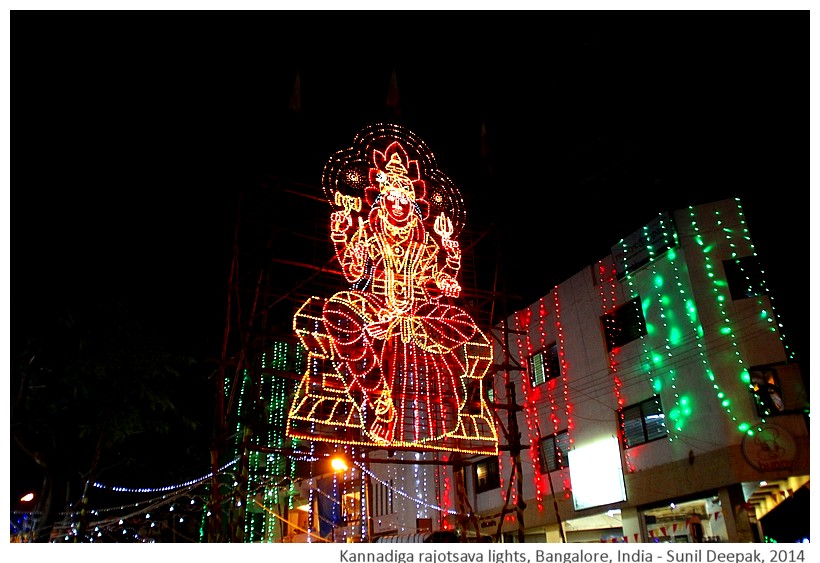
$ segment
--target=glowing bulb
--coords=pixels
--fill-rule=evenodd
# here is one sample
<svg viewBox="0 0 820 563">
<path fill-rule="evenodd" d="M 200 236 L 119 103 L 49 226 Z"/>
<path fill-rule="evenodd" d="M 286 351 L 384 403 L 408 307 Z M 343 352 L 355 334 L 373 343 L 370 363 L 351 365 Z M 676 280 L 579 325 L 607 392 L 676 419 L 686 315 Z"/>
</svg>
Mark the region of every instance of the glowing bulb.
<svg viewBox="0 0 820 563">
<path fill-rule="evenodd" d="M 342 472 L 348 470 L 348 465 L 345 459 L 340 457 L 335 457 L 331 459 L 331 467 L 334 471 L 338 472 Z"/>
</svg>

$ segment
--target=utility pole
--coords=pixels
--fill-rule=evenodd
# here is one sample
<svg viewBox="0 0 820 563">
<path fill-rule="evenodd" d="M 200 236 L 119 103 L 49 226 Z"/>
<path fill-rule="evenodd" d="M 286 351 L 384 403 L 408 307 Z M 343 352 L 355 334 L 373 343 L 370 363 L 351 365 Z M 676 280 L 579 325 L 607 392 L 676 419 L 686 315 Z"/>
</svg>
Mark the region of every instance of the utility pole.
<svg viewBox="0 0 820 563">
<path fill-rule="evenodd" d="M 515 511 L 518 525 L 518 542 L 523 544 L 525 540 L 524 511 L 527 505 L 523 498 L 523 473 L 521 459 L 521 451 L 530 447 L 521 444 L 521 433 L 518 425 L 517 413 L 524 408 L 516 403 L 515 384 L 510 379 L 510 372 L 515 371 L 521 372 L 522 368 L 517 362 L 513 363 L 509 350 L 508 334 L 525 334 L 525 331 L 514 331 L 508 328 L 506 317 L 501 324 L 501 337 L 496 339 L 502 347 L 503 363 L 493 366 L 504 371 L 505 393 L 506 403 L 491 402 L 490 406 L 494 408 L 494 412 L 504 435 L 506 443 L 505 449 L 509 450 L 512 463 L 508 489 L 497 530 L 496 537 L 500 537 L 505 514 L 509 512 Z M 516 485 L 516 499 L 515 506 L 508 508 L 513 481 Z M 507 422 L 505 426 L 497 410 L 507 410 Z"/>
</svg>

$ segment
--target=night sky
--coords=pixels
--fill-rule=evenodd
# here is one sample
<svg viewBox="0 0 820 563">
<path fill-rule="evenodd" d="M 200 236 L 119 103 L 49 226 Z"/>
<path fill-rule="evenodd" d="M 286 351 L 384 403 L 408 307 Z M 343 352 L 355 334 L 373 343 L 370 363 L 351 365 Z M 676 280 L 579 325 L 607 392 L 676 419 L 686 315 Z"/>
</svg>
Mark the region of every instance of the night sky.
<svg viewBox="0 0 820 563">
<path fill-rule="evenodd" d="M 323 163 L 368 123 L 390 120 L 410 128 L 425 141 L 466 198 L 468 224 L 477 229 L 494 225 L 503 236 L 502 257 L 506 289 L 527 304 L 609 252 L 611 246 L 664 211 L 740 196 L 755 245 L 770 274 L 770 286 L 799 359 L 808 362 L 809 290 L 808 92 L 809 12 L 758 12 L 337 12 L 191 13 L 15 13 L 11 74 L 14 80 L 10 225 L 10 332 L 13 342 L 56 305 L 115 294 L 201 357 L 217 355 L 224 324 L 225 289 L 236 198 L 241 190 L 264 177 L 279 177 L 314 185 L 319 196 Z M 396 70 L 400 116 L 385 105 L 392 71 Z M 297 72 L 300 80 L 300 112 L 290 108 Z M 485 124 L 488 155 L 482 158 L 481 124 Z M 542 245 L 522 244 L 537 232 Z"/>
</svg>

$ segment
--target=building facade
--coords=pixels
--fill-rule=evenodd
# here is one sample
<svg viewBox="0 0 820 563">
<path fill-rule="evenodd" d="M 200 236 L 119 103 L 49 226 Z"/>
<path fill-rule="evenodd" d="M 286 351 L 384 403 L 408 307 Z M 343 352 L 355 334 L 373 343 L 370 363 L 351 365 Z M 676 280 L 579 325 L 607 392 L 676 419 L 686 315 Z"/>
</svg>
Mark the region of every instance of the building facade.
<svg viewBox="0 0 820 563">
<path fill-rule="evenodd" d="M 493 396 L 495 405 L 518 405 L 516 422 L 521 435 L 521 472 L 514 471 L 515 459 L 502 453 L 497 470 L 491 458 L 475 464 L 465 477 L 483 530 L 501 530 L 505 541 L 564 542 L 738 542 L 765 541 L 764 516 L 786 498 L 809 487 L 809 399 L 799 365 L 790 352 L 785 331 L 767 290 L 764 270 L 757 257 L 740 202 L 732 199 L 665 213 L 612 247 L 612 253 L 555 287 L 535 303 L 509 316 L 496 330 Z"/>
</svg>

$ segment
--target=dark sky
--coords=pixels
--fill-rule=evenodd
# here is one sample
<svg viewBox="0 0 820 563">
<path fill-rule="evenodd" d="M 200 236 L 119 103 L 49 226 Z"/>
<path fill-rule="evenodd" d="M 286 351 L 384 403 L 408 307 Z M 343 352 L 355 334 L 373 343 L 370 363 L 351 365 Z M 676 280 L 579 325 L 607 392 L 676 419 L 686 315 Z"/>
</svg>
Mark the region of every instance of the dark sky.
<svg viewBox="0 0 820 563">
<path fill-rule="evenodd" d="M 118 296 L 197 354 L 217 356 L 224 325 L 226 279 L 235 206 L 239 192 L 266 177 L 281 177 L 319 187 L 324 162 L 370 123 L 391 119 L 417 133 L 434 152 L 442 169 L 460 188 L 468 208 L 468 225 L 480 229 L 493 224 L 501 234 L 504 286 L 525 305 L 608 253 L 611 246 L 664 211 L 740 196 L 760 258 L 769 267 L 771 288 L 799 359 L 808 360 L 809 236 L 809 11 L 757 12 L 449 12 L 110 12 L 12 12 L 13 31 L 10 72 L 13 83 L 10 218 L 10 332 L 13 341 L 55 306 L 104 294 Z M 395 117 L 385 105 L 392 70 L 396 70 L 401 116 Z M 491 175 L 481 155 L 481 123 L 486 127 Z M 300 112 L 289 109 L 297 72 L 300 78 Z"/>
<path fill-rule="evenodd" d="M 465 196 L 470 226 L 496 225 L 502 233 L 507 290 L 530 301 L 607 253 L 611 245 L 666 210 L 737 196 L 743 199 L 752 233 L 793 330 L 807 328 L 809 209 L 807 183 L 809 12 L 366 12 L 273 12 L 254 13 L 106 13 L 91 20 L 81 13 L 14 12 L 13 189 L 11 196 L 12 333 L 18 322 L 37 322 L 29 306 L 83 293 L 110 291 L 156 308 L 160 322 L 180 327 L 197 339 L 220 338 L 228 249 L 237 193 L 258 177 L 277 176 L 319 185 L 324 162 L 366 125 L 392 117 L 385 105 L 391 71 L 396 70 L 402 123 L 424 139 Z M 481 123 L 486 127 L 493 175 L 488 176 L 480 154 Z M 301 112 L 289 110 L 297 71 L 300 78 Z M 538 246 L 522 244 L 535 229 L 544 243 Z"/>
</svg>

